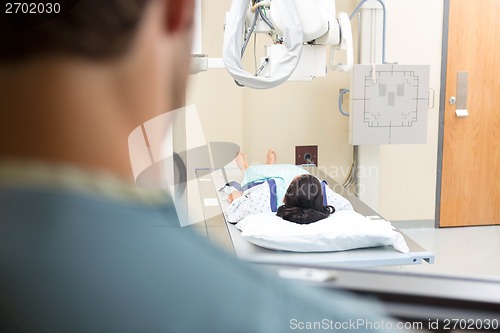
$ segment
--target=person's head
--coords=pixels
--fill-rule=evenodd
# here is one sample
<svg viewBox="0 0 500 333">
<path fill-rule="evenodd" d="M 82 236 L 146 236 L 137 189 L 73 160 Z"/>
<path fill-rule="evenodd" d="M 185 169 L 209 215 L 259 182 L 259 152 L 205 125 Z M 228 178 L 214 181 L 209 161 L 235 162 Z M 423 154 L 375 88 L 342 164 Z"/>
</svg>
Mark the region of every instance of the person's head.
<svg viewBox="0 0 500 333">
<path fill-rule="evenodd" d="M 0 156 L 68 162 L 80 166 L 107 170 L 125 177 L 131 177 L 128 141 L 130 133 L 145 122 L 161 114 L 184 106 L 193 36 L 194 0 L 62 0 L 50 3 L 60 5 L 60 14 L 44 17 L 37 14 L 0 14 Z M 45 1 L 40 1 L 35 10 L 43 10 Z"/>
<path fill-rule="evenodd" d="M 158 114 L 183 106 L 191 48 L 194 5 L 194 0 L 63 0 L 54 2 L 59 4 L 60 14 L 56 15 L 24 14 L 4 15 L 0 24 L 0 69 L 5 75 L 14 68 L 22 68 L 41 63 L 48 67 L 49 62 L 80 64 L 93 69 L 100 68 L 109 73 L 116 74 L 115 85 L 121 85 L 120 96 L 130 108 L 144 115 L 136 118 L 145 121 Z M 41 4 L 47 1 L 34 1 Z"/>
<path fill-rule="evenodd" d="M 318 221 L 327 217 L 336 210 L 331 206 L 323 206 L 323 193 L 321 184 L 317 178 L 308 174 L 304 175 L 298 176 L 292 181 L 287 190 L 283 201 L 284 205 L 279 207 L 277 214 L 279 216 L 286 220 L 300 224 L 307 224 Z"/>
</svg>

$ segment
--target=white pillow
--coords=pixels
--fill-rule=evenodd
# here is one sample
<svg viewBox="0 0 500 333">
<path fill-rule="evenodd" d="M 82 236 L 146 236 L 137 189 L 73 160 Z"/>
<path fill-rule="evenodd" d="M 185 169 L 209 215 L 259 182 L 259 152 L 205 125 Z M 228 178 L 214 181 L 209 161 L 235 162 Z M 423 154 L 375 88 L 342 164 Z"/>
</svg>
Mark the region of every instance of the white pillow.
<svg viewBox="0 0 500 333">
<path fill-rule="evenodd" d="M 340 251 L 361 248 L 391 245 L 396 250 L 403 253 L 410 252 L 403 236 L 386 220 L 371 220 L 354 211 L 348 210 L 342 210 L 334 213 L 327 218 L 311 224 L 301 225 L 284 220 L 273 213 L 262 213 L 246 217 L 236 225 L 242 232 L 242 237 L 256 245 L 270 249 L 298 252 L 321 252 Z"/>
</svg>

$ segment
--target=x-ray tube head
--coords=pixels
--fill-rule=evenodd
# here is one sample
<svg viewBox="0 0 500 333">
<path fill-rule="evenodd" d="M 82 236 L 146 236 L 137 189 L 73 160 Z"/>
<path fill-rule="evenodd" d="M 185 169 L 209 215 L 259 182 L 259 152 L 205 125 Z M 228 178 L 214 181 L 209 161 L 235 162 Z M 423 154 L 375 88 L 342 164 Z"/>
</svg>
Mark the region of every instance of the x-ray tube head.
<svg viewBox="0 0 500 333">
<path fill-rule="evenodd" d="M 317 69 L 324 61 L 318 61 L 318 55 L 326 59 L 326 46 L 342 46 L 343 50 L 346 44 L 345 38 L 353 39 L 350 30 L 350 23 L 347 19 L 348 28 L 345 33 L 341 30 L 341 26 L 335 15 L 335 0 L 283 0 L 261 1 L 256 3 L 252 6 L 250 1 L 238 0 L 233 0 L 230 10 L 227 14 L 224 36 L 223 57 L 225 67 L 233 77 L 238 85 L 259 89 L 265 89 L 274 87 L 290 79 L 309 80 L 314 77 L 327 75 L 324 65 L 321 72 Z M 243 68 L 242 59 L 251 35 L 258 33 L 263 33 L 272 37 L 272 44 L 266 45 L 267 53 L 256 73 L 249 73 Z M 300 74 L 293 75 L 300 63 L 311 63 L 311 57 L 318 66 L 301 66 Z M 322 46 L 312 52 L 309 48 L 307 59 L 302 60 L 305 44 L 309 47 Z M 279 47 L 280 51 L 269 54 L 269 50 L 274 50 L 273 46 Z M 347 43 L 352 48 L 352 43 Z M 352 52 L 348 53 L 352 58 Z"/>
</svg>

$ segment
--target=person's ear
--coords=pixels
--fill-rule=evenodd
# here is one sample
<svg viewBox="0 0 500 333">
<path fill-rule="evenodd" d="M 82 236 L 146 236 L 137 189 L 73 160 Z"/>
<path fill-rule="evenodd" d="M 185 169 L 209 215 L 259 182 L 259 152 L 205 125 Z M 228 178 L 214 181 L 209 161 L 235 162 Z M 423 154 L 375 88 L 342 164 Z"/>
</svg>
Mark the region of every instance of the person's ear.
<svg viewBox="0 0 500 333">
<path fill-rule="evenodd" d="M 165 5 L 165 28 L 168 33 L 174 33 L 187 30 L 193 26 L 194 16 L 195 0 L 163 0 Z"/>
</svg>

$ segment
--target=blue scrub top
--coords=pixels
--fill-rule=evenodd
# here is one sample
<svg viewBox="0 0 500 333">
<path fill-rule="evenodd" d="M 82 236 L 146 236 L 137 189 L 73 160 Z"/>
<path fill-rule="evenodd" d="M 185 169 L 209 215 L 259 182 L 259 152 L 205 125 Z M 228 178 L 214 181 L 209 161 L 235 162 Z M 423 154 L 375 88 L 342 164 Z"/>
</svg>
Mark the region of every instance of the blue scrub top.
<svg viewBox="0 0 500 333">
<path fill-rule="evenodd" d="M 166 196 L 164 204 L 155 205 L 115 199 L 67 190 L 53 190 L 25 187 L 0 187 L 0 326 L 4 331 L 49 332 L 282 332 L 296 331 L 292 326 L 325 320 L 337 322 L 359 319 L 377 321 L 386 320 L 377 305 L 337 291 L 317 290 L 266 275 L 239 262 L 232 256 L 212 246 L 190 228 L 181 228 L 171 200 Z"/>
</svg>

